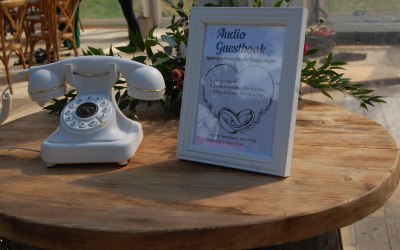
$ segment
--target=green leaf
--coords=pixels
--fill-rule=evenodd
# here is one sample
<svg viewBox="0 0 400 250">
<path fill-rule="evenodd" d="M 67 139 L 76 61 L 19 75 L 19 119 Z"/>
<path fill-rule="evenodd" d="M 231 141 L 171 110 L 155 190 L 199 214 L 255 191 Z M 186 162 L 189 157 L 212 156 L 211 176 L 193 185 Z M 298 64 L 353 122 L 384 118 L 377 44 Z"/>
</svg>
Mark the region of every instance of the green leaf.
<svg viewBox="0 0 400 250">
<path fill-rule="evenodd" d="M 347 63 L 345 62 L 338 61 L 334 61 L 330 63 L 332 64 L 330 65 L 335 66 L 340 66 L 347 65 Z"/>
<path fill-rule="evenodd" d="M 176 43 L 174 39 L 167 35 L 161 35 L 161 40 L 165 42 L 171 47 L 177 46 L 176 45 Z"/>
<path fill-rule="evenodd" d="M 170 56 L 171 56 L 173 52 L 173 48 L 169 46 L 165 46 L 164 49 L 165 53 Z"/>
<path fill-rule="evenodd" d="M 132 99 L 130 102 L 129 106 L 129 110 L 132 112 L 136 110 L 136 106 L 139 104 L 140 100 L 136 99 Z"/>
<path fill-rule="evenodd" d="M 328 67 L 331 69 L 335 69 L 336 71 L 336 69 L 345 70 L 345 68 L 341 67 L 333 66 Z"/>
<path fill-rule="evenodd" d="M 306 71 L 312 68 L 316 65 L 317 61 L 310 61 L 306 62 L 306 67 L 302 69 L 304 70 L 302 71 Z"/>
<path fill-rule="evenodd" d="M 186 19 L 187 20 L 189 18 L 187 14 L 183 11 L 181 10 L 177 10 L 178 15 Z"/>
<path fill-rule="evenodd" d="M 146 48 L 158 45 L 158 42 L 156 40 L 148 39 L 145 41 L 145 44 Z"/>
<path fill-rule="evenodd" d="M 172 58 L 168 57 L 163 57 L 154 62 L 152 66 L 157 66 L 166 62 L 170 60 Z"/>
<path fill-rule="evenodd" d="M 155 29 L 156 31 L 157 26 L 153 26 L 149 31 L 148 36 L 148 38 L 153 39 L 155 38 L 154 33 Z"/>
<path fill-rule="evenodd" d="M 309 49 L 307 52 L 307 56 L 312 55 L 319 51 L 321 49 L 316 48 L 314 49 Z"/>
<path fill-rule="evenodd" d="M 136 47 L 143 51 L 145 49 L 145 45 L 143 39 L 140 34 L 135 34 L 130 32 L 129 35 L 130 39 L 134 45 Z"/>
<path fill-rule="evenodd" d="M 92 53 L 92 55 L 105 55 L 104 50 L 100 48 L 96 48 L 88 46 L 88 51 Z"/>
<path fill-rule="evenodd" d="M 380 96 L 372 96 L 374 97 L 370 97 L 369 100 L 374 102 L 383 103 L 387 103 L 386 101 L 382 99 L 384 97 Z"/>
<path fill-rule="evenodd" d="M 147 58 L 146 56 L 137 56 L 133 58 L 134 61 L 139 62 L 144 64 Z"/>
<path fill-rule="evenodd" d="M 331 82 L 335 82 L 339 80 L 343 75 L 344 74 L 338 74 L 338 75 L 331 77 L 333 78 L 329 81 Z"/>
<path fill-rule="evenodd" d="M 114 55 L 112 48 L 112 45 L 110 45 L 109 51 L 109 55 L 111 56 L 115 56 Z"/>
<path fill-rule="evenodd" d="M 123 86 L 114 85 L 113 87 L 114 89 L 119 91 L 124 89 L 127 87 Z"/>
<path fill-rule="evenodd" d="M 150 58 L 152 62 L 153 63 L 163 57 L 167 57 L 169 56 L 165 53 L 161 51 L 157 51 L 155 54 L 150 57 Z"/>
<path fill-rule="evenodd" d="M 119 102 L 120 96 L 121 94 L 119 90 L 115 95 L 115 98 L 116 102 Z"/>
<path fill-rule="evenodd" d="M 174 25 L 175 23 L 176 16 L 174 14 L 171 19 L 171 25 Z M 171 26 L 166 27 L 170 29 L 171 29 Z"/>
<path fill-rule="evenodd" d="M 254 0 L 253 7 L 262 7 L 263 5 L 263 4 L 262 0 Z"/>
<path fill-rule="evenodd" d="M 133 46 L 118 46 L 120 47 L 116 47 L 114 48 L 122 52 L 131 54 L 132 53 L 136 52 L 137 50 L 137 48 Z"/>
<path fill-rule="evenodd" d="M 327 91 L 323 90 L 321 90 L 321 93 L 333 100 L 333 98 Z"/>
<path fill-rule="evenodd" d="M 222 5 L 219 5 L 211 3 L 207 3 L 202 6 L 209 7 L 214 7 L 218 6 L 218 7 Z"/>
<path fill-rule="evenodd" d="M 182 9 L 184 6 L 184 4 L 182 0 L 178 0 L 180 1 L 177 3 L 177 8 Z"/>
<path fill-rule="evenodd" d="M 127 98 L 125 99 L 123 99 L 118 105 L 119 109 L 122 110 L 126 108 L 130 104 L 130 100 Z"/>
<path fill-rule="evenodd" d="M 279 0 L 275 2 L 273 6 L 274 7 L 281 7 L 281 6 L 283 2 L 283 0 Z"/>
<path fill-rule="evenodd" d="M 374 107 L 374 104 L 368 100 L 362 100 L 362 102 L 366 104 Z"/>
<path fill-rule="evenodd" d="M 152 57 L 153 56 L 153 52 L 151 48 L 152 47 L 145 47 L 145 51 L 148 57 Z"/>
<path fill-rule="evenodd" d="M 358 89 L 354 91 L 353 94 L 356 95 L 363 95 L 368 94 L 372 92 L 373 92 L 373 90 L 365 89 Z"/>
<path fill-rule="evenodd" d="M 332 60 L 332 53 L 331 53 L 326 57 L 325 58 L 325 62 L 322 66 L 317 69 L 320 71 L 322 71 L 329 67 L 330 64 Z"/>
<path fill-rule="evenodd" d="M 361 107 L 365 109 L 368 110 L 368 108 L 365 103 L 362 103 L 361 101 L 360 106 Z"/>
</svg>

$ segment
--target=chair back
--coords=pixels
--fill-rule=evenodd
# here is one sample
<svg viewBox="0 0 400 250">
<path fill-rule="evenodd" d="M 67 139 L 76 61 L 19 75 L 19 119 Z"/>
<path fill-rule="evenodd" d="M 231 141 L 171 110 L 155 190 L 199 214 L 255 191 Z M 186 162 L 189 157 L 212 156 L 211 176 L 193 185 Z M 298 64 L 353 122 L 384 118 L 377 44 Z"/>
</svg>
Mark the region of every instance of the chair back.
<svg viewBox="0 0 400 250">
<path fill-rule="evenodd" d="M 59 37 L 61 41 L 69 41 L 73 49 L 76 57 L 78 54 L 75 37 L 75 17 L 79 4 L 79 0 L 53 0 L 58 13 L 56 17 L 58 25 L 59 33 Z"/>
<path fill-rule="evenodd" d="M 0 49 L 1 53 L 0 57 L 3 64 L 5 68 L 8 84 L 11 94 L 13 93 L 11 82 L 11 78 L 9 70 L 9 65 L 10 57 L 13 52 L 17 54 L 21 62 L 23 67 L 26 68 L 25 57 L 22 49 L 23 45 L 22 40 L 22 33 L 24 29 L 24 22 L 26 7 L 26 0 L 4 0 L 0 2 Z"/>
<path fill-rule="evenodd" d="M 29 10 L 26 16 L 25 24 L 26 28 L 27 48 L 29 48 L 29 65 L 31 66 L 33 63 L 33 59 L 38 60 L 38 58 L 34 56 L 36 44 L 40 41 L 44 41 L 45 45 L 45 55 L 47 58 L 47 64 L 52 62 L 51 50 L 53 49 L 55 62 L 59 60 L 58 55 L 58 51 L 54 45 L 56 40 L 57 31 L 56 33 L 57 26 L 56 21 L 54 17 L 56 12 L 54 4 L 54 0 L 28 0 L 28 6 Z M 38 63 L 42 63 L 45 59 L 41 59 Z"/>
<path fill-rule="evenodd" d="M 26 8 L 26 0 L 7 0 L 5 1 L 0 1 L 0 9 L 1 41 L 1 50 L 12 50 L 19 46 L 22 46 L 22 34 L 24 27 L 24 20 Z M 9 32 L 10 30 L 10 39 L 8 35 Z"/>
</svg>

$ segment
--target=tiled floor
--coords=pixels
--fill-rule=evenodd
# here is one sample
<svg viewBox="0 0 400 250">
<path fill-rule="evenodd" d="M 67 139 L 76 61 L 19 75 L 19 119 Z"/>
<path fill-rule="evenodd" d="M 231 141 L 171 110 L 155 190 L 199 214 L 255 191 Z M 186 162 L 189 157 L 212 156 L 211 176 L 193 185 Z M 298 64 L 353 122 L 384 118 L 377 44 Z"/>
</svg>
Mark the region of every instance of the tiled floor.
<svg viewBox="0 0 400 250">
<path fill-rule="evenodd" d="M 396 141 L 400 145 L 400 99 L 400 45 L 396 46 L 347 46 L 335 47 L 336 53 L 347 52 L 365 54 L 366 56 L 364 60 L 348 62 L 346 75 L 356 82 L 364 82 L 378 94 L 385 97 L 387 104 L 378 105 L 366 111 L 358 107 L 357 103 L 351 98 L 340 95 L 334 95 L 334 101 L 312 91 L 305 91 L 304 98 L 315 100 L 341 106 L 354 112 L 360 113 L 380 123 L 390 131 Z M 393 250 L 400 249 L 400 187 L 395 192 L 383 207 L 373 214 L 350 226 L 343 228 L 342 232 L 343 236 L 344 250 Z M 126 27 L 116 29 L 106 28 L 86 28 L 81 37 L 81 49 L 85 50 L 90 46 L 107 50 L 111 47 L 126 45 L 128 41 Z M 27 92 L 27 83 L 22 79 L 16 80 L 14 84 L 13 110 L 9 120 L 17 119 L 27 114 L 41 110 L 41 108 L 30 101 Z M 5 87 L 5 78 L 4 69 L 1 64 L 0 79 L 0 91 Z M 21 65 L 10 68 L 14 74 L 21 69 Z M 68 55 L 69 51 L 65 51 L 64 57 Z"/>
</svg>

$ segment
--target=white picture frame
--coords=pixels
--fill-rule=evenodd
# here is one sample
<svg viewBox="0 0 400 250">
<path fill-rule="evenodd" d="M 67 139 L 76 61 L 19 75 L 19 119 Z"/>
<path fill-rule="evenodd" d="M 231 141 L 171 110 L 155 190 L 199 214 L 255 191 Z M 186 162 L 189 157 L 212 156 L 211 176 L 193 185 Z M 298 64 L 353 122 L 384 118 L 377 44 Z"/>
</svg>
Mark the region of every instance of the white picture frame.
<svg viewBox="0 0 400 250">
<path fill-rule="evenodd" d="M 193 7 L 191 13 L 190 33 L 187 51 L 187 55 L 177 151 L 177 158 L 244 170 L 286 177 L 290 175 L 293 142 L 300 80 L 307 12 L 305 8 L 281 8 L 215 7 Z"/>
</svg>

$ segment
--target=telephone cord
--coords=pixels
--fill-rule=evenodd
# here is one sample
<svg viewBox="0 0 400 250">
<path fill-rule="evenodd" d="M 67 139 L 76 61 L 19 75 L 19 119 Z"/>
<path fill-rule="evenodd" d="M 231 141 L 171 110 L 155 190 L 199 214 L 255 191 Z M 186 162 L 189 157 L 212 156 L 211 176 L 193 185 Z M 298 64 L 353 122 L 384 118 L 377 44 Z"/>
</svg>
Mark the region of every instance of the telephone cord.
<svg viewBox="0 0 400 250">
<path fill-rule="evenodd" d="M 0 125 L 2 125 L 7 119 L 11 112 L 12 99 L 12 95 L 7 91 L 9 91 L 9 87 L 7 87 L 2 93 L 1 95 L 2 103 L 0 115 Z M 29 69 L 23 69 L 16 74 L 15 77 L 14 81 L 22 76 L 24 76 L 28 73 Z"/>
<path fill-rule="evenodd" d="M 10 93 L 8 93 L 9 87 L 7 87 L 2 93 L 1 98 L 2 96 L 2 111 L 0 114 L 0 125 L 7 119 L 11 111 L 11 104 L 12 98 Z M 7 150 L 23 150 L 35 152 L 40 152 L 42 151 L 38 150 L 27 148 L 11 146 L 0 146 L 0 149 Z M 24 76 L 28 73 L 29 69 L 23 69 L 16 74 L 14 80 L 16 80 L 23 76 Z"/>
<path fill-rule="evenodd" d="M 0 113 L 0 125 L 5 122 L 5 121 L 8 117 L 11 111 L 11 103 L 12 101 L 11 94 L 8 92 L 9 88 L 8 86 L 2 93 L 1 95 L 2 103 L 2 109 Z"/>
</svg>

